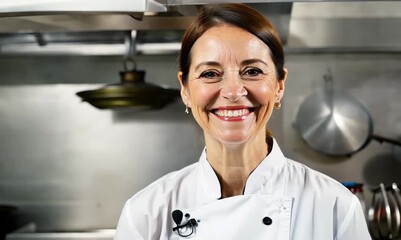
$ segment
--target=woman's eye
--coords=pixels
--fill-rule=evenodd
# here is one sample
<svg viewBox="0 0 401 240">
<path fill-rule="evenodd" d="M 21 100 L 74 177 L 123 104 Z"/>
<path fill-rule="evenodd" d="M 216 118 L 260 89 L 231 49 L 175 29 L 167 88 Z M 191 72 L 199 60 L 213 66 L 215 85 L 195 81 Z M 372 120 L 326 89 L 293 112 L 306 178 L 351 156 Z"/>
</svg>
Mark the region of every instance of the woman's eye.
<svg viewBox="0 0 401 240">
<path fill-rule="evenodd" d="M 243 73 L 244 76 L 247 77 L 256 77 L 264 73 L 263 72 L 261 69 L 255 68 L 249 68 L 251 69 L 246 69 Z"/>
<path fill-rule="evenodd" d="M 201 73 L 200 77 L 202 78 L 206 78 L 211 79 L 218 78 L 219 76 L 219 74 L 217 72 L 213 71 L 206 71 L 202 73 Z"/>
</svg>

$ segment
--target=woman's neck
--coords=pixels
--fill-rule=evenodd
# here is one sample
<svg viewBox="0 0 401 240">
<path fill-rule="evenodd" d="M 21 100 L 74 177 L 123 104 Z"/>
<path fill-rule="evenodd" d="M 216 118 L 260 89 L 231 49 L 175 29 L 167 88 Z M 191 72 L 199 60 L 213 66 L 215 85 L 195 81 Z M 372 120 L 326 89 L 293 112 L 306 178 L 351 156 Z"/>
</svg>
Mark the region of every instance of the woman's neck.
<svg viewBox="0 0 401 240">
<path fill-rule="evenodd" d="M 252 172 L 268 154 L 268 148 L 265 134 L 263 133 L 245 143 L 239 144 L 223 144 L 210 137 L 205 136 L 207 153 L 207 158 L 217 175 L 220 182 L 222 198 L 238 195 L 242 195 L 248 178 Z"/>
</svg>

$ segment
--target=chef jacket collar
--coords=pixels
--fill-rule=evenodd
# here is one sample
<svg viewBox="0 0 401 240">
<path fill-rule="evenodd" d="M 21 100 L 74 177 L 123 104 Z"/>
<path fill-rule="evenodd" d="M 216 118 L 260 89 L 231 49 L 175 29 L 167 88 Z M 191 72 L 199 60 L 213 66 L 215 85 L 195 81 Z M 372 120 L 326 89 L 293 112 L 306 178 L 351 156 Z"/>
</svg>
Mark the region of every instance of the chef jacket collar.
<svg viewBox="0 0 401 240">
<path fill-rule="evenodd" d="M 272 185 L 280 175 L 286 162 L 286 159 L 276 141 L 273 137 L 272 139 L 272 150 L 250 175 L 247 180 L 244 192 L 244 195 L 249 194 L 254 194 L 258 192 L 262 194 L 272 194 L 272 189 L 279 190 L 282 194 L 284 190 L 284 186 Z M 217 200 L 221 198 L 221 193 L 220 184 L 216 174 L 206 158 L 206 147 L 200 157 L 198 168 L 196 190 L 196 200 L 197 206 Z"/>
</svg>

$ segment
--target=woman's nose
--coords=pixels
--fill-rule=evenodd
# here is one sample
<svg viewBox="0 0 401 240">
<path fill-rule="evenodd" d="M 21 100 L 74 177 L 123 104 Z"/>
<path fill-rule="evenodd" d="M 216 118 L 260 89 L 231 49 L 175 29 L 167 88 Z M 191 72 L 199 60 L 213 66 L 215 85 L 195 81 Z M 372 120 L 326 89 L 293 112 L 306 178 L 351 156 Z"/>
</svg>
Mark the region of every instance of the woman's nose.
<svg viewBox="0 0 401 240">
<path fill-rule="evenodd" d="M 223 84 L 221 91 L 221 95 L 225 98 L 232 102 L 236 102 L 237 101 L 242 97 L 247 95 L 247 91 L 244 86 L 242 81 L 237 75 L 236 77 L 232 77 L 224 79 Z"/>
</svg>

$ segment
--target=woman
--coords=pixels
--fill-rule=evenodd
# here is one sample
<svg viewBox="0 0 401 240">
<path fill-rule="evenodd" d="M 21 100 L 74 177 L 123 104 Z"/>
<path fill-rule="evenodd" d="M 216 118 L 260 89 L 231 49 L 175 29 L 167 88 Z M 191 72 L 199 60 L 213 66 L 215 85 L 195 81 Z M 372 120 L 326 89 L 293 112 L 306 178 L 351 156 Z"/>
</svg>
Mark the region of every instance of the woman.
<svg viewBox="0 0 401 240">
<path fill-rule="evenodd" d="M 333 239 L 370 239 L 359 200 L 338 182 L 301 164 L 285 158 L 275 140 L 267 132 L 266 125 L 274 108 L 280 108 L 280 101 L 283 96 L 287 74 L 284 64 L 283 49 L 277 33 L 269 21 L 253 9 L 239 3 L 205 6 L 184 35 L 180 57 L 180 69 L 178 76 L 181 86 L 182 100 L 203 130 L 206 147 L 198 162 L 183 169 L 166 175 L 135 195 L 126 203 L 118 225 L 115 239 L 181 239 L 185 238 L 204 239 L 297 239 L 301 240 L 310 239 L 322 240 Z"/>
</svg>

